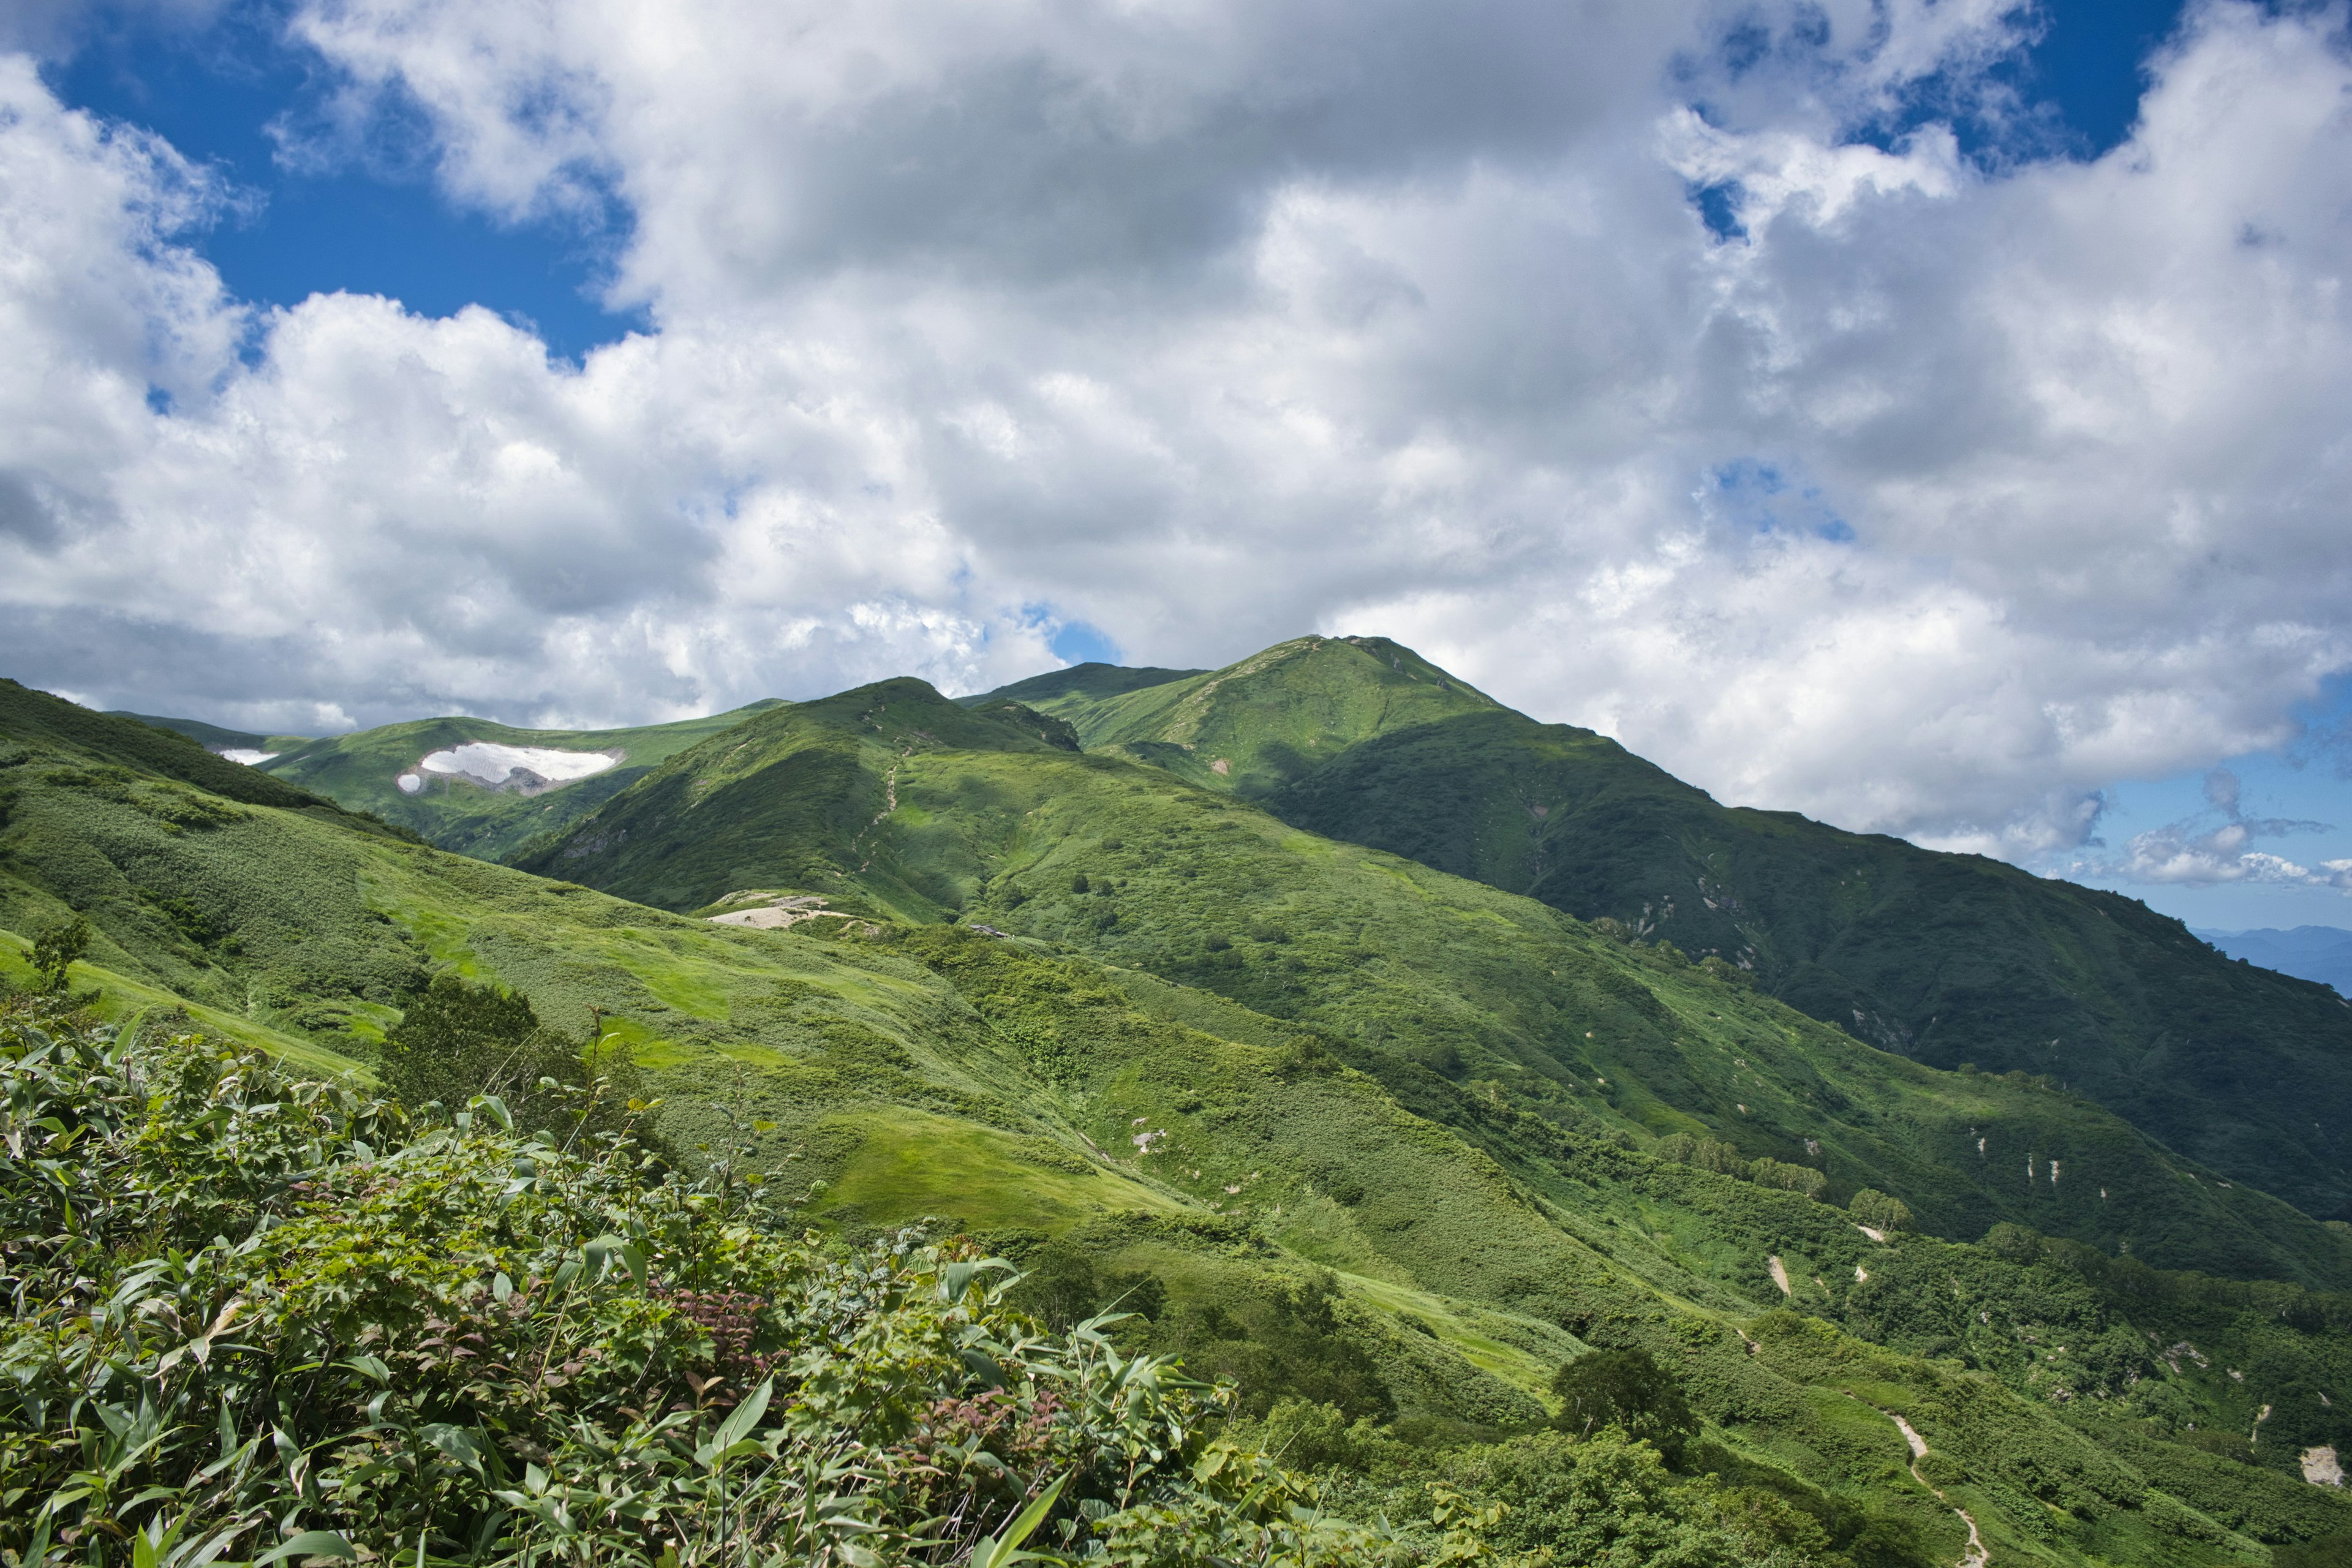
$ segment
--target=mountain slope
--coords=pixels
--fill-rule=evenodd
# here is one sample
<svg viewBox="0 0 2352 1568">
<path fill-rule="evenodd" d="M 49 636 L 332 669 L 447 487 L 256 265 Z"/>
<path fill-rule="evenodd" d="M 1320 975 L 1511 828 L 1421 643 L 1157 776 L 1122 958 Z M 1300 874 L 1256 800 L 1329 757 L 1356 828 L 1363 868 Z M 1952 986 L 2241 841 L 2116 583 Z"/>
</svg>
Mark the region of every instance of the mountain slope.
<svg viewBox="0 0 2352 1568">
<path fill-rule="evenodd" d="M 2160 1261 L 2251 1276 L 2337 1279 L 2352 1258 L 2345 1239 L 2271 1199 L 2180 1165 L 2089 1102 L 2030 1081 L 1938 1074 L 1866 1047 L 1754 994 L 1727 965 L 1712 975 L 1661 950 L 1629 948 L 1535 902 L 1382 854 L 1318 838 L 1144 764 L 1042 740 L 1028 709 L 961 710 L 917 681 L 898 680 L 778 711 L 678 756 L 522 864 L 680 911 L 787 894 L 919 921 L 961 918 L 1203 988 L 1360 1048 L 1417 1063 L 1567 1126 L 1595 1119 L 1648 1135 L 1702 1134 L 1789 1165 L 1822 1165 L 1837 1195 L 1867 1184 L 1897 1193 L 1937 1232 L 1970 1237 L 2006 1219 Z"/>
<path fill-rule="evenodd" d="M 362 1058 L 421 971 L 445 968 L 516 987 L 550 1024 L 578 1031 L 594 1010 L 638 1051 L 677 1148 L 740 1143 L 777 1176 L 815 1177 L 810 1217 L 855 1235 L 937 1217 L 1024 1258 L 1081 1257 L 1160 1293 L 1135 1336 L 1241 1378 L 1249 1410 L 1290 1392 L 1468 1438 L 1538 1419 L 1549 1369 L 1590 1345 L 1642 1346 L 1672 1368 L 1706 1423 L 1690 1462 L 1814 1534 L 1814 1562 L 1927 1565 L 1960 1556 L 1965 1507 L 2000 1562 L 2199 1565 L 2260 1561 L 2260 1542 L 2316 1538 L 2352 1520 L 2352 1505 L 2298 1479 L 2302 1446 L 2352 1441 L 2352 1304 L 2284 1285 L 2237 1286 L 2158 1274 L 2008 1228 L 1987 1248 L 1902 1235 L 1874 1241 L 1832 1205 L 1627 1146 L 1666 1103 L 1633 1076 L 1707 1075 L 1766 1123 L 1833 1086 L 1870 1115 L 1838 1122 L 1863 1148 L 1933 1141 L 1930 1098 L 2056 1137 L 2104 1126 L 2129 1170 L 2129 1131 L 2032 1085 L 1954 1080 L 1859 1046 L 1736 984 L 1589 932 L 1547 909 L 1373 852 L 1319 841 L 1150 768 L 1075 752 L 1061 730 L 1013 707 L 969 713 L 908 681 L 772 714 L 646 779 L 605 829 L 688 843 L 703 811 L 751 828 L 754 798 L 803 752 L 858 773 L 878 762 L 884 822 L 844 815 L 850 843 L 827 848 L 842 900 L 907 900 L 984 882 L 982 908 L 1060 942 L 823 919 L 772 931 L 716 926 L 403 841 L 331 810 L 251 804 L 98 756 L 141 743 L 37 693 L 0 710 L 0 924 L 20 932 L 70 906 L 97 923 L 105 972 L 78 967 L 76 985 L 157 984 Z M 1591 1026 L 1590 1087 L 1515 1089 L 1503 1053 L 1576 1037 Z M 1345 954 L 1248 918 L 1310 913 L 1359 900 Z M 2262 1199 L 2213 1191 L 2194 1223 L 2259 1237 Z M 1171 970 L 1197 967 L 1224 995 L 1100 960 L 1115 942 Z M 1930 1444 L 1941 1500 L 1914 1479 L 1896 1415 Z M 2195 1173 L 2151 1167 L 2150 1205 Z M 1506 1004 L 1524 992 L 1561 1015 L 1549 1025 Z M 0 972 L 22 980 L 21 940 L 4 936 Z M 1351 1019 L 1393 1023 L 1398 1037 L 1365 1044 Z M 2070 1184 L 2108 1156 L 2066 1150 Z M 2252 1464 L 2196 1444 L 2218 1427 Z M 974 875 L 1018 841 L 1015 874 Z M 1226 948 L 1181 945 L 1202 931 L 1234 930 Z M 1112 889 L 1077 894 L 1073 865 Z"/>
<path fill-rule="evenodd" d="M 2352 1215 L 2352 1009 L 2323 987 L 2231 963 L 2174 921 L 2127 898 L 2032 876 L 1989 858 L 1929 852 L 1892 837 L 1851 834 L 1789 814 L 1726 807 L 1591 731 L 1541 723 L 1482 700 L 1377 638 L 1286 643 L 1230 669 L 1100 700 L 1078 695 L 1049 704 L 1093 745 L 1157 760 L 1191 735 L 1213 735 L 1237 760 L 1227 775 L 1202 770 L 1187 752 L 1178 771 L 1194 782 L 1246 795 L 1297 827 L 1390 851 L 1750 969 L 1761 987 L 1803 1012 L 1933 1066 L 2047 1075 L 2106 1105 L 2180 1152 L 2324 1216 Z M 1406 672 L 1419 677 L 1408 706 L 1392 696 Z M 1327 725 L 1334 710 L 1370 716 L 1352 727 Z M 1329 738 L 1308 749 L 1296 738 L 1319 724 Z"/>
<path fill-rule="evenodd" d="M 241 752 L 277 753 L 308 742 L 310 737 L 289 736 L 267 736 L 252 732 L 239 731 L 194 720 L 138 714 L 114 710 L 108 716 L 134 720 L 148 726 L 182 734 L 216 753 Z"/>
<path fill-rule="evenodd" d="M 575 820 L 677 752 L 778 704 L 769 699 L 727 712 L 669 723 L 606 731 L 525 730 L 478 719 L 445 718 L 411 721 L 313 741 L 289 748 L 259 765 L 271 774 L 413 829 L 437 846 L 486 859 L 500 859 L 530 837 Z M 507 773 L 519 761 L 492 752 L 493 762 L 457 753 L 465 747 L 549 752 L 583 758 L 595 771 L 575 780 Z M 461 763 L 493 775 L 481 778 L 456 769 Z M 429 757 L 441 760 L 441 768 L 423 765 Z"/>
</svg>

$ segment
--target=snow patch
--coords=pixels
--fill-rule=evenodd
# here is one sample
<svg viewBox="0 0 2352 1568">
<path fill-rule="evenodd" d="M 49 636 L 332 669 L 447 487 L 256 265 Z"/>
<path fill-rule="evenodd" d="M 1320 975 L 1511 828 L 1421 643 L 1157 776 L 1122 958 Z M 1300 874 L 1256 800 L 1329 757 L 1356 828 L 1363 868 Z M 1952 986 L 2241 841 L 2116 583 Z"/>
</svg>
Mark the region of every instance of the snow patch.
<svg viewBox="0 0 2352 1568">
<path fill-rule="evenodd" d="M 272 759 L 279 753 L 247 748 L 229 748 L 216 753 L 227 760 L 246 765 L 254 766 Z"/>
<path fill-rule="evenodd" d="M 623 759 L 619 752 L 576 752 L 540 747 L 520 747 L 490 742 L 469 742 L 427 754 L 417 765 L 421 772 L 465 779 L 490 789 L 512 789 L 526 795 L 543 792 L 610 770 Z M 403 790 L 415 794 L 404 782 Z"/>
<path fill-rule="evenodd" d="M 398 788 L 404 795 L 415 795 L 424 787 L 424 781 L 420 775 L 413 772 L 400 773 L 395 782 Z"/>
</svg>

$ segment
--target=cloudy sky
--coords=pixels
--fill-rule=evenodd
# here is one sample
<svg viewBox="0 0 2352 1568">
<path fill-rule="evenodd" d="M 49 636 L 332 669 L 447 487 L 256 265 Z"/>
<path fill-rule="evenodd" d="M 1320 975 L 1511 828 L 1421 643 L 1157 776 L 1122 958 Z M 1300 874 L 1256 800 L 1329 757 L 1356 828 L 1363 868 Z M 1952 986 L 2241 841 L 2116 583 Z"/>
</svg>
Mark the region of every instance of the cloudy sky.
<svg viewBox="0 0 2352 1568">
<path fill-rule="evenodd" d="M 1078 658 L 1213 666 L 1305 629 L 1393 635 L 1537 716 L 1597 726 L 1730 802 L 1780 807 L 2116 885 L 2206 924 L 2352 923 L 2352 55 L 2345 5 L 1969 0 L 16 0 L 0 45 L 0 670 L 89 702 L 307 733 L 446 711 L 581 725 L 667 717 L 908 673 L 974 690 Z"/>
</svg>

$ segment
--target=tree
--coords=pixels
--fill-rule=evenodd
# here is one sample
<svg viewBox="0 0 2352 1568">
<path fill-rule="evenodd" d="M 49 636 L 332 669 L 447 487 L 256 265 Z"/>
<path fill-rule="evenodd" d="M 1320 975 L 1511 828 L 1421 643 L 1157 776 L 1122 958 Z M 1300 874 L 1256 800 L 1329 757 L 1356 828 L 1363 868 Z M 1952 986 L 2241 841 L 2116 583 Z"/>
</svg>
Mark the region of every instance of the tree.
<svg viewBox="0 0 2352 1568">
<path fill-rule="evenodd" d="M 1864 1187 L 1855 1192 L 1846 1206 L 1856 1224 L 1885 1231 L 1906 1229 L 1913 1225 L 1913 1215 L 1903 1201 L 1872 1188 Z"/>
<path fill-rule="evenodd" d="M 88 921 L 78 913 L 69 920 L 48 921 L 36 932 L 32 958 L 38 990 L 53 994 L 67 991 L 69 965 L 84 957 L 94 933 Z"/>
<path fill-rule="evenodd" d="M 578 1047 L 555 1032 L 541 1027 L 529 1000 L 494 985 L 472 984 L 453 973 L 444 973 L 410 998 L 403 1018 L 385 1041 L 382 1071 L 387 1089 L 412 1107 L 436 1100 L 455 1110 L 478 1094 L 499 1095 L 519 1117 L 543 1076 L 574 1083 L 583 1077 Z"/>
<path fill-rule="evenodd" d="M 1614 1424 L 1630 1436 L 1648 1440 L 1670 1464 L 1679 1462 L 1685 1441 L 1697 1431 L 1697 1422 L 1673 1374 L 1659 1365 L 1646 1350 L 1639 1348 L 1597 1351 L 1564 1364 L 1554 1376 L 1552 1389 L 1564 1402 L 1553 1424 L 1563 1431 L 1588 1436 Z"/>
</svg>

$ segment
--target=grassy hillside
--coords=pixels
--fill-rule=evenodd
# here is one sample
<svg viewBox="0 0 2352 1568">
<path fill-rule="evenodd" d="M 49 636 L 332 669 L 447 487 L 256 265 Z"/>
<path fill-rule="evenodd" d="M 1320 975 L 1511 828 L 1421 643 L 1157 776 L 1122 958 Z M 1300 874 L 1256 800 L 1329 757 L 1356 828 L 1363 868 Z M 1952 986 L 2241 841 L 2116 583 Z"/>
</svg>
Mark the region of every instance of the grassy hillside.
<svg viewBox="0 0 2352 1568">
<path fill-rule="evenodd" d="M 957 699 L 964 706 L 975 706 L 989 700 L 1012 700 L 1045 710 L 1056 700 L 1076 697 L 1098 700 L 1209 673 L 1205 670 L 1118 666 L 1090 661 L 1024 679 L 985 694 Z"/>
<path fill-rule="evenodd" d="M 1071 722 L 1085 745 L 1160 765 L 1192 782 L 1256 798 L 1370 738 L 1393 730 L 1453 716 L 1497 710 L 1500 706 L 1388 638 L 1306 638 L 1279 644 L 1223 670 L 1191 672 L 1132 670 L 1092 664 L 1045 675 L 968 701 L 1013 699 Z"/>
<path fill-rule="evenodd" d="M 151 727 L 179 733 L 216 752 L 236 750 L 278 752 L 309 742 L 310 736 L 267 736 L 254 732 L 239 731 L 195 720 L 137 714 L 115 710 L 109 716 L 134 720 Z"/>
<path fill-rule="evenodd" d="M 1850 834 L 1789 814 L 1727 808 L 1592 731 L 1540 723 L 1491 703 L 1379 639 L 1300 639 L 1219 672 L 1099 699 L 1080 690 L 1038 704 L 1068 720 L 1090 746 L 1165 762 L 1191 781 L 1246 795 L 1297 827 L 1391 852 L 1743 967 L 1771 995 L 1885 1048 L 1941 1068 L 2044 1076 L 2113 1110 L 2186 1157 L 2273 1193 L 2324 1218 L 2352 1215 L 2352 1006 L 2325 987 L 2234 963 L 2135 900 L 2031 875 L 1984 858 L 1934 853 L 1890 837 Z M 1198 763 L 1211 750 L 1233 762 L 1222 775 Z"/>
<path fill-rule="evenodd" d="M 1763 1129 L 1744 1146 L 1788 1150 L 1792 1118 L 1826 1130 L 1825 1163 L 1916 1171 L 1922 1205 L 2000 1204 L 1999 1189 L 1940 1163 L 1938 1107 L 2067 1144 L 2064 1183 L 2013 1211 L 2069 1223 L 2077 1188 L 2111 1158 L 2131 1182 L 2113 1208 L 2167 1208 L 2255 1252 L 2303 1240 L 2276 1205 L 2163 1163 L 2097 1110 L 2027 1083 L 1955 1079 L 1872 1050 L 1664 952 L 1616 944 L 1540 906 L 1374 852 L 1318 840 L 1150 768 L 1074 752 L 1065 733 L 1024 710 L 962 710 L 908 681 L 757 717 L 746 731 L 657 769 L 612 813 L 570 836 L 580 863 L 642 846 L 664 810 L 752 833 L 761 784 L 879 769 L 879 821 L 769 790 L 794 811 L 761 852 L 782 853 L 792 820 L 845 830 L 827 886 L 874 918 L 739 931 L 434 850 L 316 807 L 249 803 L 97 757 L 115 735 L 32 693 L 0 712 L 0 924 L 23 934 L 71 907 L 101 932 L 72 982 L 119 1010 L 134 986 L 173 993 L 255 1037 L 365 1059 L 424 972 L 446 969 L 515 987 L 553 1026 L 582 1031 L 594 1008 L 637 1049 L 680 1157 L 743 1145 L 833 1231 L 856 1237 L 923 1220 L 1032 1262 L 1041 1312 L 1129 1297 L 1149 1310 L 1121 1332 L 1236 1380 L 1244 1426 L 1339 1421 L 1311 1449 L 1334 1501 L 1401 1522 L 1422 1562 L 1438 1546 L 1430 1481 L 1516 1500 L 1517 1530 L 1567 1529 L 1585 1506 L 1524 1477 L 1580 1474 L 1583 1448 L 1512 1434 L 1543 1419 L 1550 1370 L 1595 1344 L 1647 1348 L 1684 1384 L 1701 1419 L 1683 1474 L 1627 1479 L 1617 1495 L 1668 1521 L 1722 1495 L 1792 1563 L 1929 1564 L 1959 1557 L 1967 1510 L 2001 1563 L 2260 1563 L 2263 1547 L 2342 1528 L 2352 1509 L 2295 1473 L 2303 1447 L 2352 1440 L 2352 1304 L 2285 1284 L 2240 1286 L 2159 1273 L 2011 1225 L 1980 1247 L 1902 1234 L 1876 1242 L 1832 1204 L 1677 1159 L 1648 1130 Z M 1003 939 L 886 918 L 929 889 L 1032 936 Z M 678 835 L 709 853 L 679 897 L 775 869 Z M 1915 1468 L 1895 1415 L 1930 1446 Z M 2180 1245 L 2159 1226 L 2135 1251 Z"/>
<path fill-rule="evenodd" d="M 606 731 L 524 730 L 478 719 L 443 718 L 406 722 L 313 741 L 286 750 L 261 765 L 268 773 L 411 829 L 440 847 L 487 859 L 500 859 L 525 841 L 583 816 L 675 752 L 778 705 L 769 699 L 729 712 L 670 723 Z M 429 754 L 477 742 L 569 752 L 618 753 L 619 765 L 571 783 L 531 792 L 486 786 L 464 775 L 419 770 L 418 762 Z M 403 774 L 419 781 L 422 787 L 412 793 L 399 786 Z"/>
<path fill-rule="evenodd" d="M 2322 1282 L 2346 1278 L 2348 1239 L 2263 1194 L 2178 1162 L 2089 1101 L 2022 1076 L 1938 1073 L 1864 1046 L 1756 993 L 1727 965 L 1712 973 L 1664 948 L 1627 946 L 1535 902 L 1386 855 L 1317 837 L 1143 763 L 1057 748 L 1020 720 L 959 709 L 918 682 L 901 679 L 775 713 L 681 755 L 522 864 L 677 910 L 710 910 L 742 891 L 795 892 L 917 922 L 959 918 L 1206 989 L 1360 1048 L 1415 1064 L 1565 1125 L 1591 1119 L 1649 1137 L 1687 1133 L 1823 1174 L 1835 1197 L 1866 1185 L 1898 1194 L 1938 1233 L 1974 1237 L 2004 1219 L 2179 1267 Z"/>
</svg>

